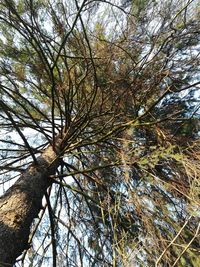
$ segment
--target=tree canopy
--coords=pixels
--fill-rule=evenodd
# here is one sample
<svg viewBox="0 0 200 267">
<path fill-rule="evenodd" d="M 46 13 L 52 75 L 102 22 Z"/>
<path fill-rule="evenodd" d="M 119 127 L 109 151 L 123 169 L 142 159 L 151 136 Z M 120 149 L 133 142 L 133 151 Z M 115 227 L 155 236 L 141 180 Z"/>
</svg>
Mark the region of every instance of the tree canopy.
<svg viewBox="0 0 200 267">
<path fill-rule="evenodd" d="M 32 221 L 28 243 L 16 260 L 15 266 L 84 266 L 98 267 L 103 266 L 164 266 L 194 267 L 200 265 L 200 247 L 199 198 L 200 179 L 199 101 L 200 19 L 198 0 L 120 0 L 89 0 L 36 0 L 0 0 L 0 178 L 2 199 L 7 188 L 12 194 L 12 186 L 18 179 L 22 180 L 27 169 L 41 167 L 49 168 L 47 190 L 43 195 L 42 206 L 38 208 L 38 218 Z M 50 146 L 53 150 L 56 156 L 42 163 L 42 155 Z"/>
</svg>

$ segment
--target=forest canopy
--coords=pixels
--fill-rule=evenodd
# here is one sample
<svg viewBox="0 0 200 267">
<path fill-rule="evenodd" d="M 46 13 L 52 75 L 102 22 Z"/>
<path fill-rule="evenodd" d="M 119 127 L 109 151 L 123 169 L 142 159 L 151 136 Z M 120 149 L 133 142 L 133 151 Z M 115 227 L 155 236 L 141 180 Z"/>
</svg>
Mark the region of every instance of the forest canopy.
<svg viewBox="0 0 200 267">
<path fill-rule="evenodd" d="M 200 55 L 200 15 L 199 0 L 81 0 L 36 0 L 0 0 L 0 194 L 0 267 L 9 266 L 98 267 L 121 266 L 194 267 L 200 265 L 200 225 L 199 221 L 200 201 L 200 150 L 199 127 L 200 75 L 199 71 Z"/>
</svg>

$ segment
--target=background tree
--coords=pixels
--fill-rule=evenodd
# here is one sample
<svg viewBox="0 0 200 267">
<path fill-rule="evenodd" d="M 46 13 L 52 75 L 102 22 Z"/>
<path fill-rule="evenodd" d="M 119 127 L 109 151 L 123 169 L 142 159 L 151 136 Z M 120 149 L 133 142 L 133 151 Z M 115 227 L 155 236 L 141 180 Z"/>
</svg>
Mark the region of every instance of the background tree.
<svg viewBox="0 0 200 267">
<path fill-rule="evenodd" d="M 198 1 L 173 0 L 169 1 L 60 1 L 42 0 L 38 1 L 2 0 L 0 4 L 0 74 L 1 168 L 1 185 L 3 194 L 0 200 L 0 258 L 1 266 L 47 266 L 159 266 L 197 266 L 200 260 L 199 253 L 199 158 L 199 24 Z"/>
</svg>

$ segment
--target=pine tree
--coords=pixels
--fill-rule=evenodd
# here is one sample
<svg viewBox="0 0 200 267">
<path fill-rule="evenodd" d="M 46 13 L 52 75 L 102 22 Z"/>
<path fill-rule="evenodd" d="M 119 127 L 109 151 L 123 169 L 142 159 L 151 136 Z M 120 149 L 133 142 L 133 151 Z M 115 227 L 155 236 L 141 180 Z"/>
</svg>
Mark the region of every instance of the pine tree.
<svg viewBox="0 0 200 267">
<path fill-rule="evenodd" d="M 197 266 L 200 260 L 199 253 L 199 162 L 199 19 L 197 2 L 180 0 L 164 1 L 91 1 L 83 0 L 57 1 L 43 0 L 37 1 L 1 0 L 0 5 L 0 144 L 0 178 L 2 193 L 0 200 L 0 266 L 106 266 Z"/>
</svg>

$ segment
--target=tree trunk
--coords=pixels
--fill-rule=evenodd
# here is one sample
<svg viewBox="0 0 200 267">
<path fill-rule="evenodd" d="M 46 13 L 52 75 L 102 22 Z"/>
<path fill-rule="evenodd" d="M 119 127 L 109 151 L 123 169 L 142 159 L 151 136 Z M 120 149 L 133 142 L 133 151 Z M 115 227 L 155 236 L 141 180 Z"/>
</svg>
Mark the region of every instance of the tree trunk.
<svg viewBox="0 0 200 267">
<path fill-rule="evenodd" d="M 54 173 L 59 164 L 59 160 L 56 153 L 53 150 L 51 146 L 49 146 L 44 151 L 41 156 L 37 158 L 38 165 L 32 164 L 21 176 L 17 181 L 0 199 L 0 267 L 12 266 L 15 262 L 17 257 L 19 257 L 24 250 L 28 248 L 28 240 L 30 232 L 30 227 L 33 221 L 37 216 L 42 206 L 42 199 L 48 187 L 50 186 L 51 182 L 49 175 Z"/>
</svg>

